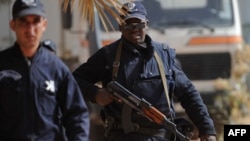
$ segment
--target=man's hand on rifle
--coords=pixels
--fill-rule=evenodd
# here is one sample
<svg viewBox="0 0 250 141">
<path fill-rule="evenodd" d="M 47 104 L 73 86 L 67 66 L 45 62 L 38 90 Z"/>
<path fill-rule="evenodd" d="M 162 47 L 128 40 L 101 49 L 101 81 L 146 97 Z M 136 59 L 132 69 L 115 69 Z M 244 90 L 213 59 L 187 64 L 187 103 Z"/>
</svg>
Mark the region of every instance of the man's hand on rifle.
<svg viewBox="0 0 250 141">
<path fill-rule="evenodd" d="M 104 88 L 100 88 L 97 93 L 95 99 L 98 104 L 102 106 L 105 106 L 115 101 L 120 102 L 122 101 L 110 93 Z"/>
</svg>

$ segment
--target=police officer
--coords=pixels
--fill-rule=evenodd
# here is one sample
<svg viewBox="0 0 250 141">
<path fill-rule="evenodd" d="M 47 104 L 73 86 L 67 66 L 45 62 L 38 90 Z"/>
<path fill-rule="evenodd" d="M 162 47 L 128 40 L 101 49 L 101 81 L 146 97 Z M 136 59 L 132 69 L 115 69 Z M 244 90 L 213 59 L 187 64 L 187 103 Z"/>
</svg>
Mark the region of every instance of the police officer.
<svg viewBox="0 0 250 141">
<path fill-rule="evenodd" d="M 163 113 L 170 119 L 175 118 L 175 112 L 173 102 L 173 97 L 177 98 L 194 124 L 199 128 L 200 141 L 216 141 L 216 134 L 213 122 L 198 92 L 182 70 L 175 62 L 175 51 L 166 45 L 152 40 L 148 34 L 147 36 L 148 25 L 147 12 L 144 6 L 138 1 L 132 1 L 124 4 L 122 9 L 128 13 L 120 16 L 126 23 L 121 22 L 119 26 L 122 34 L 120 39 L 100 49 L 85 62 L 77 68 L 73 73 L 86 99 L 94 103 L 104 106 L 102 114 L 105 121 L 105 136 L 108 141 L 160 141 L 173 140 L 170 128 L 155 123 L 146 118 L 132 109 L 108 92 L 105 88 L 110 81 L 115 80 L 139 97 L 147 100 L 155 107 Z M 167 78 L 167 85 L 168 91 L 164 91 L 163 81 L 158 66 L 155 53 L 159 56 L 163 63 L 165 72 L 163 78 Z M 95 85 L 98 82 L 102 82 L 102 88 Z M 170 102 L 168 103 L 168 97 Z"/>
<path fill-rule="evenodd" d="M 45 48 L 40 40 L 47 26 L 47 22 L 43 5 L 40 0 L 16 0 L 12 8 L 12 14 L 13 18 L 10 22 L 10 26 L 16 36 L 16 41 L 12 46 L 0 52 L 0 131 L 0 141 L 77 141 L 87 141 L 89 133 L 89 117 L 88 110 L 83 98 L 80 90 L 71 72 L 65 64 L 55 55 Z"/>
</svg>

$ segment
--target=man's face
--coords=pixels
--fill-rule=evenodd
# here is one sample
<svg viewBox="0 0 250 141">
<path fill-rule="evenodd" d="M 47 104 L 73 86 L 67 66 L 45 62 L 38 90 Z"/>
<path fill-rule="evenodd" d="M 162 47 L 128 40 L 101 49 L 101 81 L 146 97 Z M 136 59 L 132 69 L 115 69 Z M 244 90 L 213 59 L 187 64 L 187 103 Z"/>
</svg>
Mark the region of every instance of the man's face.
<svg viewBox="0 0 250 141">
<path fill-rule="evenodd" d="M 144 42 L 146 34 L 146 31 L 148 27 L 147 27 L 148 22 L 146 20 L 144 21 L 141 20 L 136 18 L 131 18 L 127 20 L 126 19 L 125 23 L 120 26 L 120 29 L 122 33 L 122 36 L 129 41 L 134 44 L 139 44 Z"/>
<path fill-rule="evenodd" d="M 10 25 L 13 31 L 15 32 L 17 40 L 20 46 L 26 48 L 37 47 L 39 43 L 44 31 L 45 31 L 47 24 L 47 20 L 43 17 L 35 15 L 29 15 L 19 18 L 15 19 L 10 22 Z"/>
</svg>

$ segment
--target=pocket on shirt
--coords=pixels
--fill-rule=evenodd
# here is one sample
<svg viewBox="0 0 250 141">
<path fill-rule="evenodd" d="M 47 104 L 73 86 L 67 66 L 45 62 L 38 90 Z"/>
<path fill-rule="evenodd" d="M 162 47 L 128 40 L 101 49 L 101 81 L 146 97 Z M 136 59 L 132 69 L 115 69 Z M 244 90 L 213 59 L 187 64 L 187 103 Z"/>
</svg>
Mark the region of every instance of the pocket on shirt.
<svg viewBox="0 0 250 141">
<path fill-rule="evenodd" d="M 143 98 L 144 98 L 152 104 L 155 105 L 155 104 L 158 105 L 165 104 L 166 97 L 163 85 L 163 82 L 159 73 L 155 73 L 155 74 L 148 75 L 144 75 L 142 79 L 140 80 L 136 80 L 133 85 L 133 89 L 135 94 L 140 97 Z M 172 73 L 170 72 L 167 73 L 169 74 L 165 74 L 166 80 L 168 84 L 167 88 L 169 89 L 169 85 L 172 85 Z"/>
<path fill-rule="evenodd" d="M 135 81 L 133 87 L 134 93 L 138 96 L 145 99 L 151 103 L 152 104 L 156 104 L 159 99 L 160 98 L 163 91 L 162 83 L 161 79 L 153 78 L 155 79 L 139 80 Z"/>
</svg>

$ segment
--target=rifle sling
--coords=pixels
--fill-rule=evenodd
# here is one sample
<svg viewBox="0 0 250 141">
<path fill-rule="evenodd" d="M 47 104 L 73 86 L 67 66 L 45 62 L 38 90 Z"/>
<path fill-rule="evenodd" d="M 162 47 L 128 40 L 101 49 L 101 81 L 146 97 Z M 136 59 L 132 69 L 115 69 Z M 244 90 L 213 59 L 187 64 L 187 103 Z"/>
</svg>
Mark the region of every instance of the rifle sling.
<svg viewBox="0 0 250 141">
<path fill-rule="evenodd" d="M 164 70 L 164 66 L 162 61 L 160 57 L 159 56 L 155 50 L 154 55 L 155 57 L 158 65 L 161 77 L 163 84 L 164 89 L 168 104 L 169 108 L 171 108 L 170 105 L 170 101 L 168 91 L 166 79 Z"/>
<path fill-rule="evenodd" d="M 122 126 L 125 133 L 127 133 L 131 132 L 135 130 L 132 124 L 131 119 L 132 108 L 128 105 L 127 104 L 123 104 L 122 113 Z M 114 81 L 117 77 L 118 70 L 120 65 L 120 60 L 122 48 L 122 41 L 120 41 L 119 45 L 116 52 L 115 61 L 113 63 L 112 78 Z"/>
<path fill-rule="evenodd" d="M 113 63 L 112 78 L 114 81 L 117 77 L 117 75 L 120 64 L 120 60 L 122 48 L 122 41 L 120 41 L 116 54 L 115 61 Z"/>
</svg>

